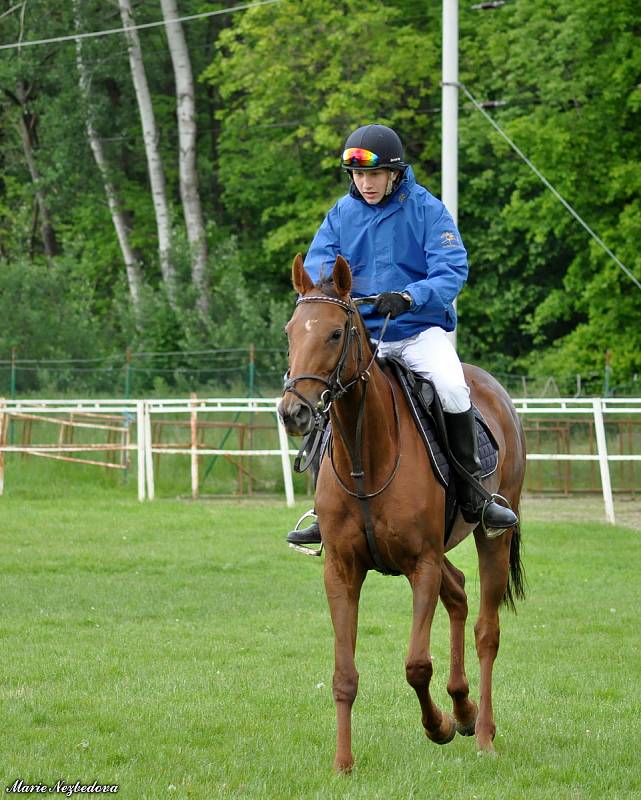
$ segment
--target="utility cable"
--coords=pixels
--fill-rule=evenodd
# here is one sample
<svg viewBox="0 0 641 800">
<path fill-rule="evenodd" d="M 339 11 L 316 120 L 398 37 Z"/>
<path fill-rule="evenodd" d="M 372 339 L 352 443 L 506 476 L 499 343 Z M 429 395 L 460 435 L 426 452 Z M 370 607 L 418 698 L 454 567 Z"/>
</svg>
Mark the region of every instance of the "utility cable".
<svg viewBox="0 0 641 800">
<path fill-rule="evenodd" d="M 629 278 L 641 291 L 641 283 L 636 277 L 623 263 L 562 196 L 549 181 L 532 162 L 509 137 L 486 111 L 481 103 L 476 100 L 465 85 L 459 82 L 442 83 L 447 86 L 454 86 L 461 89 L 474 106 L 537 176 L 571 214 Z"/>
<path fill-rule="evenodd" d="M 259 0 L 256 2 L 243 4 L 229 8 L 195 14 L 187 16 L 128 26 L 91 32 L 79 33 L 45 39 L 16 42 L 0 45 L 0 51 L 38 45 L 51 44 L 90 38 L 97 38 L 119 33 L 152 28 L 210 17 L 234 13 L 240 11 L 281 2 L 281 0 Z"/>
</svg>

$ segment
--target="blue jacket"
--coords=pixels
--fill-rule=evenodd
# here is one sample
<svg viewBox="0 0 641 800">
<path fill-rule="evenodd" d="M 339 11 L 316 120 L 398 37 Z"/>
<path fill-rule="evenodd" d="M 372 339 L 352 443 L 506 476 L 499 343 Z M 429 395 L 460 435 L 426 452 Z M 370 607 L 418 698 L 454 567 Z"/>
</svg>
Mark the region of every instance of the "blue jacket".
<svg viewBox="0 0 641 800">
<path fill-rule="evenodd" d="M 451 332 L 456 326 L 456 314 L 452 304 L 465 282 L 468 274 L 467 255 L 456 227 L 444 204 L 416 182 L 412 169 L 408 168 L 399 186 L 386 202 L 372 206 L 365 201 L 352 183 L 350 193 L 339 199 L 328 213 L 312 241 L 305 260 L 306 269 L 315 282 L 323 275 L 330 275 L 337 254 L 343 255 L 350 265 L 353 277 L 353 297 L 365 296 L 388 291 L 408 291 L 413 299 L 412 308 L 390 321 L 385 337 L 385 341 L 395 341 L 409 337 L 435 325 Z M 363 305 L 360 310 L 372 338 L 378 338 L 384 319 L 371 305 Z"/>
</svg>

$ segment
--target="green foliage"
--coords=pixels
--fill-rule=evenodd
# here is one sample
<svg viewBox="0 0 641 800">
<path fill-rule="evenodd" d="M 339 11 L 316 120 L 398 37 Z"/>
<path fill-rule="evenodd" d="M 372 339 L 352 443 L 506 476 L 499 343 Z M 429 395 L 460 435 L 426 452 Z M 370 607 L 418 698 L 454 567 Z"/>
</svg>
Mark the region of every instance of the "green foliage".
<svg viewBox="0 0 641 800">
<path fill-rule="evenodd" d="M 338 5 L 327 0 L 312 0 L 303 4 L 289 1 L 251 10 L 232 28 L 220 34 L 218 57 L 202 78 L 217 87 L 223 105 L 217 115 L 222 124 L 219 145 L 221 178 L 226 206 L 240 226 L 241 243 L 261 241 L 264 249 L 261 267 L 269 269 L 283 288 L 289 278 L 282 266 L 290 264 L 294 252 L 304 251 L 330 204 L 346 190 L 337 163 L 341 145 L 350 130 L 369 118 L 406 128 L 409 145 L 424 138 L 425 124 L 416 124 L 416 109 L 426 102 L 436 79 L 436 48 L 425 48 L 425 36 L 404 23 L 401 12 L 389 4 L 348 2 Z"/>
<path fill-rule="evenodd" d="M 47 205 L 60 252 L 52 273 L 84 291 L 64 289 L 55 302 L 87 332 L 83 351 L 104 353 L 127 348 L 186 350 L 262 341 L 268 346 L 281 346 L 280 329 L 290 306 L 289 266 L 295 252 L 304 251 L 328 208 L 347 188 L 336 162 L 345 136 L 355 126 L 375 120 L 397 127 L 419 180 L 439 195 L 441 6 L 405 0 L 333 3 L 329 0 L 284 1 L 185 24 L 197 89 L 199 179 L 209 236 L 212 313 L 208 321 L 196 316 L 178 184 L 178 149 L 173 75 L 163 27 L 140 31 L 145 66 L 153 98 L 174 223 L 174 259 L 181 279 L 177 309 L 169 307 L 159 272 L 156 229 L 139 122 L 124 40 L 120 35 L 84 40 L 83 51 L 91 77 L 91 116 L 103 141 L 112 180 L 120 195 L 144 283 L 141 317 L 134 320 L 122 260 L 100 178 L 85 135 L 87 108 L 79 93 L 75 43 L 0 51 L 0 265 L 2 286 L 11 287 L 0 298 L 0 315 L 17 320 L 11 303 L 19 284 L 39 298 L 33 275 L 47 275 L 35 193 Z M 459 223 L 470 257 L 470 282 L 459 299 L 461 356 L 497 371 L 570 377 L 579 372 L 602 374 L 607 352 L 614 384 L 628 383 L 641 369 L 641 293 L 463 96 L 460 96 Z M 461 79 L 478 99 L 506 102 L 488 112 L 635 275 L 641 279 L 641 88 L 641 50 L 637 3 L 623 0 L 604 12 L 598 0 L 559 0 L 557 4 L 512 3 L 485 13 L 461 6 Z M 23 7 L 13 3 L 0 18 L 0 39 L 6 42 L 68 34 L 74 30 L 73 5 L 32 0 Z M 52 338 L 35 333 L 56 304 L 44 300 L 17 333 L 5 331 L 0 344 L 5 349 L 13 336 L 24 356 L 72 355 L 79 349 L 60 319 L 51 319 Z M 115 28 L 120 22 L 115 5 L 85 0 L 79 4 L 83 30 Z M 33 161 L 40 176 L 34 181 L 18 128 L 21 114 L 31 128 Z M 219 2 L 180 0 L 182 15 L 220 8 Z M 159 5 L 143 3 L 134 8 L 139 23 L 159 19 Z M 21 90 L 28 96 L 23 108 L 15 101 Z"/>
<path fill-rule="evenodd" d="M 0 261 L 0 316 L 3 321 L 0 331 L 0 352 L 7 353 L 14 347 L 18 353 L 38 353 L 43 358 L 90 357 L 98 352 L 104 337 L 92 315 L 92 292 L 87 280 L 64 261 L 60 261 L 52 268 L 25 260 L 9 262 Z"/>
<path fill-rule="evenodd" d="M 462 296 L 463 342 L 469 347 L 465 331 L 469 321 L 478 334 L 470 350 L 474 357 L 504 366 L 511 361 L 532 372 L 568 373 L 602 369 L 606 351 L 610 351 L 613 369 L 620 379 L 641 367 L 641 293 L 528 169 L 476 112 L 462 124 L 462 227 L 471 252 L 473 269 L 470 291 Z M 495 113 L 497 121 L 637 277 L 641 277 L 641 259 L 637 245 L 641 216 L 637 198 L 641 145 L 639 32 L 633 3 L 621 3 L 606 16 L 596 0 L 554 4 L 509 4 L 501 14 L 481 15 L 473 35 L 484 42 L 484 48 L 465 48 L 463 78 L 474 91 L 480 83 L 483 87 L 481 99 L 506 99 L 505 109 Z"/>
</svg>

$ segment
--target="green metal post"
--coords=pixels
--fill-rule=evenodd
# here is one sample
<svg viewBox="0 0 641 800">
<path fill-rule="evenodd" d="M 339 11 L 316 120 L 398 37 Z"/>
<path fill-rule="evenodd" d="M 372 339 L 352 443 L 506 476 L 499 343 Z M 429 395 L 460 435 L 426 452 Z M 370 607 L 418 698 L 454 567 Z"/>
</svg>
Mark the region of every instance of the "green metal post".
<svg viewBox="0 0 641 800">
<path fill-rule="evenodd" d="M 16 400 L 16 348 L 13 346 L 11 353 L 10 391 L 11 400 Z M 9 445 L 14 445 L 14 422 L 10 415 L 8 426 L 8 439 Z"/>
<path fill-rule="evenodd" d="M 131 391 L 131 352 L 128 347 L 126 351 L 125 368 L 125 399 L 129 399 Z"/>
<path fill-rule="evenodd" d="M 255 364 L 255 346 L 252 342 L 249 349 L 248 378 L 248 397 L 254 397 L 256 369 Z"/>
<path fill-rule="evenodd" d="M 16 400 L 16 349 L 17 348 L 13 347 L 11 353 L 11 361 L 10 384 L 10 395 L 12 400 Z"/>
<path fill-rule="evenodd" d="M 611 351 L 607 350 L 605 354 L 604 384 L 604 397 L 608 397 L 612 394 L 611 385 L 611 375 L 612 371 L 611 362 Z"/>
<path fill-rule="evenodd" d="M 131 392 L 131 352 L 129 348 L 127 348 L 125 356 L 125 384 L 124 389 L 125 395 L 125 399 L 129 399 Z M 123 483 L 127 484 L 129 471 L 127 467 L 123 472 Z M 125 420 L 127 427 L 130 427 L 131 421 L 129 418 L 128 413 L 125 413 Z M 125 457 L 128 459 L 128 452 Z"/>
</svg>

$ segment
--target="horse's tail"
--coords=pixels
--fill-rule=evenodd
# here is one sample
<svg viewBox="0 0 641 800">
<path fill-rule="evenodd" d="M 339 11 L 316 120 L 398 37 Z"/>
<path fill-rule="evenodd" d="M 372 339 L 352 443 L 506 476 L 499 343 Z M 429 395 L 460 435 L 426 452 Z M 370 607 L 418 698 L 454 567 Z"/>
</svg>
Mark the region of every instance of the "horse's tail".
<svg viewBox="0 0 641 800">
<path fill-rule="evenodd" d="M 506 607 L 516 613 L 516 607 L 515 602 L 517 599 L 522 600 L 525 598 L 525 576 L 521 559 L 521 538 L 520 523 L 517 523 L 513 528 L 510 546 L 509 563 L 509 572 L 507 586 L 503 597 L 502 602 Z"/>
</svg>

